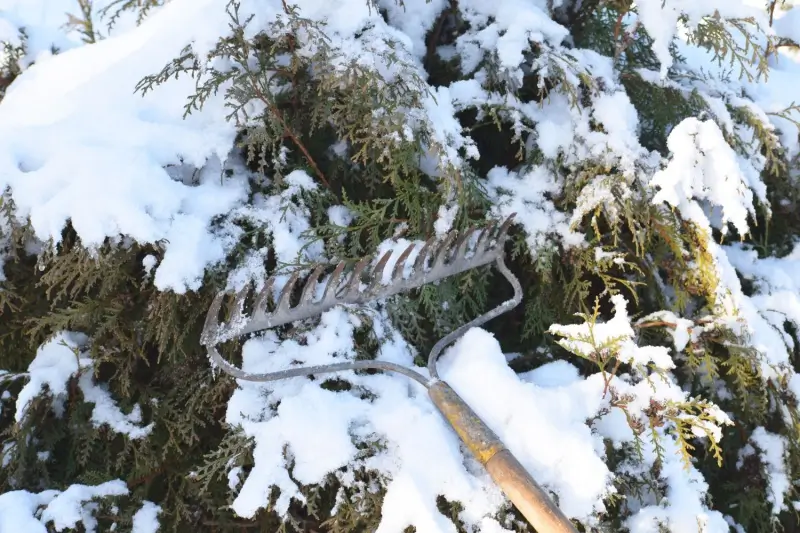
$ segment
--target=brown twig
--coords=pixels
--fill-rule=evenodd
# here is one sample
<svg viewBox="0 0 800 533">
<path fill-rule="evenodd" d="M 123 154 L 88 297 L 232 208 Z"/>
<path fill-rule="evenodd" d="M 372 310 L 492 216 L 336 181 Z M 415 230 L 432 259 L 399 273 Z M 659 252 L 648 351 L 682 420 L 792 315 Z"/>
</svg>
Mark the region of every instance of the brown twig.
<svg viewBox="0 0 800 533">
<path fill-rule="evenodd" d="M 127 483 L 129 489 L 136 487 L 144 483 L 148 482 L 165 471 L 167 466 L 166 463 L 163 463 L 153 471 L 145 475 L 128 482 Z"/>
<path fill-rule="evenodd" d="M 772 0 L 772 1 L 769 6 L 769 26 L 771 27 L 773 26 L 774 12 L 778 2 L 778 0 Z"/>
<path fill-rule="evenodd" d="M 768 42 L 767 48 L 765 52 L 765 57 L 768 58 L 773 54 L 777 54 L 777 50 L 781 45 L 778 43 L 773 43 L 771 39 Z M 774 12 L 778 2 L 778 0 L 772 0 L 769 5 L 768 9 L 769 13 L 769 27 L 773 27 L 774 16 Z"/>
<path fill-rule="evenodd" d="M 625 12 L 620 12 L 617 18 L 614 29 L 614 39 L 615 43 L 619 38 L 622 24 L 623 17 L 624 19 Z"/>
<path fill-rule="evenodd" d="M 215 521 L 203 521 L 203 526 L 216 527 L 238 526 L 243 530 L 249 528 L 253 528 L 260 527 L 261 523 L 257 522 L 253 522 L 247 523 L 237 522 L 227 523 Z"/>
<path fill-rule="evenodd" d="M 284 130 L 284 135 L 290 138 L 301 151 L 312 167 L 320 180 L 326 188 L 331 189 L 330 185 L 325 176 L 305 146 L 287 124 L 278 108 L 266 96 L 261 90 L 256 82 L 251 79 L 251 85 L 257 97 L 265 104 L 269 107 L 273 114 L 279 121 Z"/>
<path fill-rule="evenodd" d="M 258 82 L 254 78 L 251 72 L 247 71 L 250 83 L 257 97 L 271 110 L 273 114 L 278 120 L 283 128 L 284 137 L 290 138 L 293 142 L 301 151 L 312 167 L 317 176 L 327 189 L 331 189 L 329 182 L 306 147 L 288 125 L 279 109 L 266 96 L 259 86 Z M 286 0 L 282 0 L 282 5 L 286 14 L 292 14 Z M 289 74 L 294 83 L 296 72 L 290 71 L 284 74 Z M 294 38 L 290 37 L 290 46 L 293 52 L 295 45 Z"/>
<path fill-rule="evenodd" d="M 436 52 L 436 47 L 441 37 L 441 33 L 443 29 L 445 19 L 448 15 L 451 9 L 444 9 L 440 14 L 431 33 L 430 33 L 427 44 L 427 56 L 433 57 Z"/>
<path fill-rule="evenodd" d="M 616 376 L 617 371 L 618 371 L 622 361 L 620 359 L 616 359 L 616 362 L 612 370 L 606 378 L 606 373 L 607 372 L 603 371 L 603 376 L 604 384 L 603 397 L 604 399 L 608 392 L 611 384 L 611 380 Z"/>
<path fill-rule="evenodd" d="M 655 321 L 653 322 L 649 322 L 640 324 L 636 324 L 635 327 L 640 328 L 663 327 L 677 328 L 677 324 L 672 323 L 664 321 Z"/>
<path fill-rule="evenodd" d="M 630 31 L 622 31 L 622 19 L 626 13 L 621 13 L 618 17 L 614 32 L 615 50 L 614 59 L 617 60 L 627 49 L 633 41 L 636 33 L 640 25 L 640 20 L 637 19 L 634 23 Z M 621 31 L 623 35 L 619 35 Z"/>
</svg>

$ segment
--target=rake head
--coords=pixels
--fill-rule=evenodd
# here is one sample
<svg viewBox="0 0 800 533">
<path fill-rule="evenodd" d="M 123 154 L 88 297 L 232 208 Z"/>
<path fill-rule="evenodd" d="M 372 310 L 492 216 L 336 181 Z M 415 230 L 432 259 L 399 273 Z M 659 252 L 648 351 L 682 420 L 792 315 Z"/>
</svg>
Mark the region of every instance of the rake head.
<svg viewBox="0 0 800 533">
<path fill-rule="evenodd" d="M 417 249 L 416 245 L 407 246 L 389 267 L 394 251 L 383 253 L 371 267 L 374 257 L 365 257 L 346 273 L 347 262 L 339 262 L 322 286 L 319 282 L 326 267 L 321 265 L 314 269 L 297 293 L 298 271 L 292 274 L 273 303 L 274 277 L 270 278 L 255 296 L 250 313 L 244 313 L 250 291 L 248 286 L 236 293 L 231 317 L 225 324 L 218 321 L 225 292 L 218 293 L 209 309 L 201 339 L 215 365 L 234 378 L 247 381 L 266 382 L 288 378 L 344 371 L 371 369 L 396 372 L 416 381 L 426 388 L 431 400 L 475 458 L 485 467 L 490 476 L 538 532 L 547 533 L 578 533 L 572 524 L 491 429 L 452 388 L 438 377 L 436 359 L 446 346 L 460 337 L 470 328 L 479 326 L 518 305 L 523 297 L 520 282 L 504 264 L 504 245 L 513 215 L 500 224 L 493 222 L 483 229 L 471 228 L 461 234 L 452 231 L 440 240 L 433 238 L 424 243 L 412 262 L 412 255 Z M 297 366 L 267 373 L 253 374 L 233 366 L 221 356 L 215 344 L 246 334 L 314 316 L 340 304 L 357 304 L 387 297 L 488 264 L 492 262 L 513 287 L 514 297 L 452 331 L 435 344 L 428 357 L 428 376 L 410 368 L 389 361 L 360 360 L 313 366 Z"/>
<path fill-rule="evenodd" d="M 277 298 L 272 297 L 276 278 L 271 276 L 252 299 L 252 306 L 246 305 L 252 296 L 249 284 L 235 294 L 231 316 L 226 322 L 220 323 L 219 314 L 227 292 L 219 292 L 210 306 L 200 342 L 207 347 L 213 359 L 220 363 L 220 357 L 214 346 L 240 336 L 312 317 L 341 304 L 361 304 L 395 295 L 494 262 L 515 287 L 515 299 L 466 324 L 446 337 L 451 343 L 453 335 L 492 318 L 516 305 L 521 297 L 518 281 L 503 265 L 504 247 L 514 214 L 501 223 L 493 222 L 482 228 L 470 228 L 461 233 L 453 231 L 440 238 L 432 237 L 419 248 L 417 244 L 411 244 L 398 255 L 392 266 L 388 266 L 396 251 L 384 252 L 372 265 L 375 256 L 365 256 L 348 269 L 348 262 L 340 261 L 324 282 L 320 284 L 320 277 L 333 265 L 318 265 L 299 288 L 300 272 L 292 273 Z M 242 371 L 231 372 L 232 368 L 226 363 L 221 365 L 224 371 L 246 380 Z"/>
</svg>

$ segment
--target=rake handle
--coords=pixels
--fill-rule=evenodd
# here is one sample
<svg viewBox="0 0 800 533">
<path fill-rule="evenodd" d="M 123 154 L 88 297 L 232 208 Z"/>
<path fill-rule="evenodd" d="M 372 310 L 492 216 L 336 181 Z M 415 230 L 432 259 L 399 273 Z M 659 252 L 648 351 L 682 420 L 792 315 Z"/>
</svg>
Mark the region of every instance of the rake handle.
<svg viewBox="0 0 800 533">
<path fill-rule="evenodd" d="M 429 386 L 429 395 L 433 402 L 476 458 L 486 469 L 493 480 L 538 533 L 577 533 L 576 529 L 537 482 L 536 482 L 496 435 L 452 388 L 444 382 L 438 381 Z"/>
</svg>

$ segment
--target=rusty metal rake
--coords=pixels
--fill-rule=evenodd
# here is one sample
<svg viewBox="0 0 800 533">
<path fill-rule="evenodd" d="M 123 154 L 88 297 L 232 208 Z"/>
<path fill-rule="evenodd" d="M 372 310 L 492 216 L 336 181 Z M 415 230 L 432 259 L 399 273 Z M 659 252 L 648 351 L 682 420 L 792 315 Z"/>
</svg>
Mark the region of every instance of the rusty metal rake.
<svg viewBox="0 0 800 533">
<path fill-rule="evenodd" d="M 264 382 L 309 375 L 366 369 L 373 369 L 396 372 L 415 380 L 426 388 L 432 401 L 472 453 L 510 500 L 539 533 L 577 533 L 573 525 L 494 433 L 449 385 L 439 379 L 436 362 L 443 349 L 473 327 L 477 327 L 517 306 L 523 297 L 520 282 L 504 264 L 505 242 L 514 215 L 500 224 L 493 221 L 483 228 L 471 228 L 461 234 L 452 231 L 442 239 L 432 238 L 425 242 L 412 264 L 410 258 L 418 246 L 411 244 L 399 254 L 392 269 L 386 268 L 394 252 L 385 252 L 370 269 L 373 257 L 364 257 L 346 274 L 347 262 L 338 263 L 322 288 L 318 283 L 326 268 L 323 264 L 315 268 L 297 295 L 298 271 L 291 275 L 274 303 L 272 298 L 275 278 L 270 278 L 254 298 L 251 311 L 246 312 L 250 289 L 247 285 L 235 295 L 232 313 L 226 322 L 220 324 L 219 317 L 226 291 L 220 292 L 210 305 L 201 339 L 215 365 L 234 378 L 249 381 Z M 264 374 L 248 373 L 232 365 L 221 356 L 215 345 L 244 335 L 312 317 L 341 304 L 361 304 L 395 295 L 490 263 L 494 264 L 515 290 L 512 298 L 451 332 L 436 343 L 428 357 L 428 377 L 402 365 L 381 361 L 354 361 L 345 363 L 297 367 Z"/>
</svg>

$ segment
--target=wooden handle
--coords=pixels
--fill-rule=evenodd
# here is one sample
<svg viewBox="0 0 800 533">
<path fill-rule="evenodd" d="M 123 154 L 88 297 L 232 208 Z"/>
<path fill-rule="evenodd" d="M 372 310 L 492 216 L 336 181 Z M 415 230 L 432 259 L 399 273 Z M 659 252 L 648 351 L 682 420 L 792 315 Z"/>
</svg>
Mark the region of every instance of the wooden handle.
<svg viewBox="0 0 800 533">
<path fill-rule="evenodd" d="M 539 533 L 577 533 L 576 529 L 542 488 L 529 474 L 508 449 L 503 449 L 496 454 L 486 463 L 485 467 L 493 479 L 520 512 Z"/>
<path fill-rule="evenodd" d="M 548 495 L 504 445 L 496 435 L 458 395 L 450 386 L 440 380 L 429 387 L 429 395 L 434 403 L 472 453 L 484 466 L 494 481 L 535 530 L 539 533 L 578 533 L 575 528 Z"/>
</svg>

